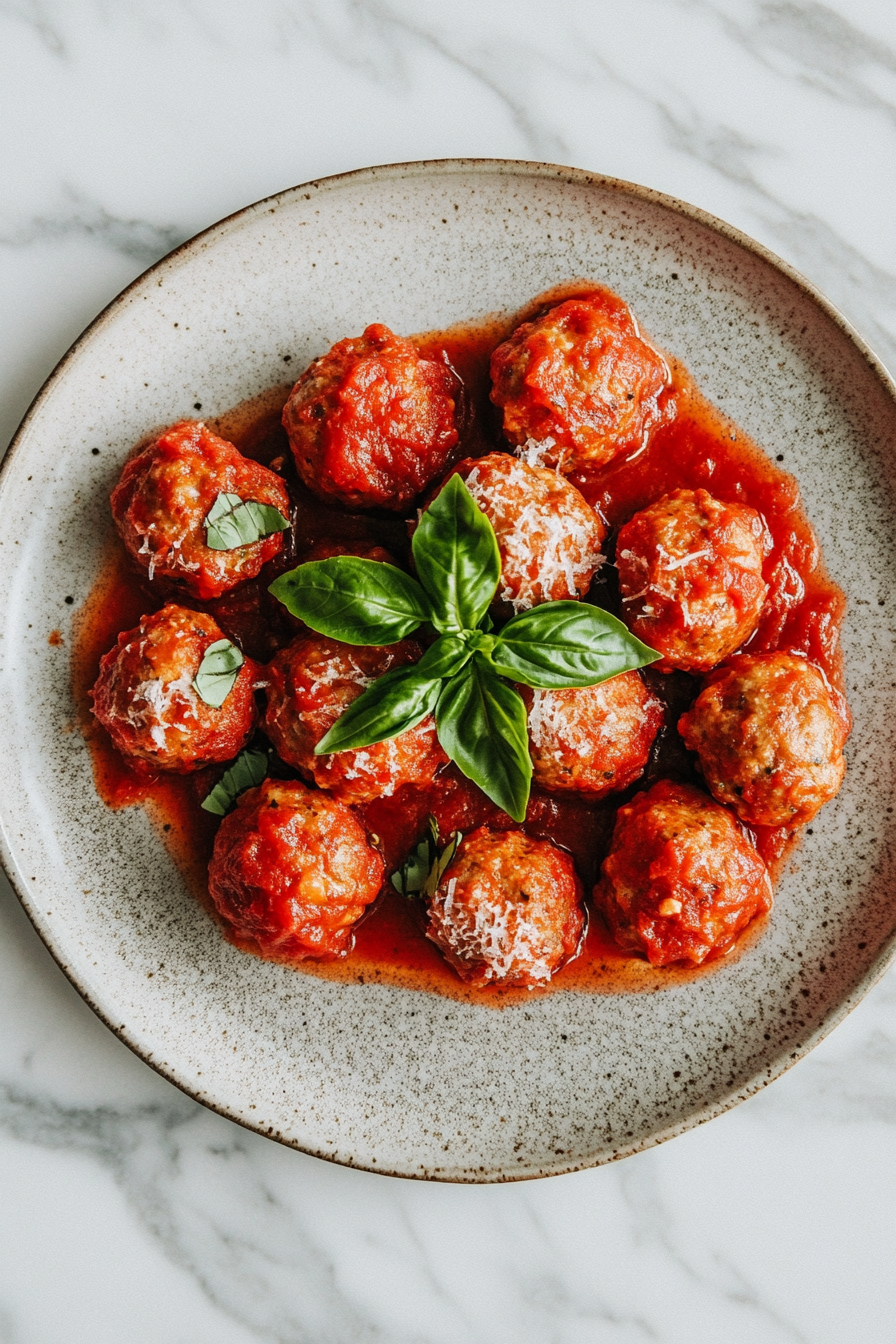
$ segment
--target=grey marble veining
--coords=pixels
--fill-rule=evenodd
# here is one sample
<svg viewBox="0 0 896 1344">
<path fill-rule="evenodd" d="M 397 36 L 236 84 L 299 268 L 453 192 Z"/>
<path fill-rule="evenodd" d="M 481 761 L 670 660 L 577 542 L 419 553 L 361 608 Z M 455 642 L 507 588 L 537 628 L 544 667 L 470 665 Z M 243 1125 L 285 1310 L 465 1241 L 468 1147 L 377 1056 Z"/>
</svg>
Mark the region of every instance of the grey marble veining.
<svg viewBox="0 0 896 1344">
<path fill-rule="evenodd" d="M 615 1167 L 507 1189 L 431 1188 L 346 1171 L 277 1147 L 194 1105 L 129 1054 L 85 1008 L 45 953 L 4 884 L 0 946 L 0 1341 L 10 1344 L 143 1344 L 353 1343 L 640 1342 L 892 1341 L 896 1333 L 891 1281 L 896 1193 L 896 982 L 891 974 L 828 1042 L 765 1093 L 707 1127 Z M 745 0 L 563 0 L 556 3 L 287 0 L 133 0 L 8 0 L 0 5 L 3 192 L 0 198 L 0 437 L 6 440 L 52 364 L 95 312 L 146 265 L 217 216 L 296 181 L 369 163 L 459 154 L 550 158 L 640 181 L 695 202 L 759 237 L 826 290 L 891 366 L 896 365 L 896 9 L 885 0 L 774 3 Z"/>
</svg>

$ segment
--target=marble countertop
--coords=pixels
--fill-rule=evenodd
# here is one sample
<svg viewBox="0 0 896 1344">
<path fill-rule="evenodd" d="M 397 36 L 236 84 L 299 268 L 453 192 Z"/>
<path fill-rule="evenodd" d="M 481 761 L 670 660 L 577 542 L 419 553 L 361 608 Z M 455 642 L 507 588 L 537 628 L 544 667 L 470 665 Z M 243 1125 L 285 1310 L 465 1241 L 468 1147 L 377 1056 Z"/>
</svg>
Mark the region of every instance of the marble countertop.
<svg viewBox="0 0 896 1344">
<path fill-rule="evenodd" d="M 882 1343 L 896 1340 L 896 972 L 891 972 L 825 1044 L 764 1093 L 707 1126 L 613 1167 L 509 1187 L 419 1185 L 342 1169 L 284 1149 L 199 1107 L 132 1056 L 97 1020 L 58 971 L 4 882 L 0 896 L 0 1336 L 1 1344 L 355 1344 L 599 1344 Z M 245 203 L 310 178 L 381 162 L 460 155 L 547 159 L 635 180 L 696 203 L 752 234 L 802 270 L 837 303 L 892 369 L 896 366 L 896 5 L 882 0 L 451 0 L 5 0 L 0 5 L 2 192 L 0 199 L 0 440 L 6 443 L 42 381 L 79 331 L 128 281 L 182 240 Z"/>
</svg>

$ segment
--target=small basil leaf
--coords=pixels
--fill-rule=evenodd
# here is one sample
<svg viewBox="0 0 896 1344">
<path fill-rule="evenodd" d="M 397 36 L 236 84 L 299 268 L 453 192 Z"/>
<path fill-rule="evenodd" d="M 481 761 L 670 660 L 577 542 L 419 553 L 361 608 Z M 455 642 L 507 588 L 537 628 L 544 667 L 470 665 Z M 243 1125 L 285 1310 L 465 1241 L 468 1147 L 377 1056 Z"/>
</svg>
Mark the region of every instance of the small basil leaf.
<svg viewBox="0 0 896 1344">
<path fill-rule="evenodd" d="M 524 702 L 516 690 L 500 679 L 481 654 L 476 654 L 460 673 L 446 684 L 439 700 L 436 715 L 438 736 L 443 748 L 466 776 L 472 780 L 500 807 L 517 821 L 524 821 L 533 768 L 528 749 L 527 718 Z"/>
<path fill-rule="evenodd" d="M 594 685 L 620 674 L 655 662 L 661 656 L 633 636 L 623 624 L 604 610 L 581 602 L 559 601 L 545 604 L 512 618 L 498 635 L 488 656 L 497 671 L 513 680 L 538 688 L 558 688 Z"/>
<path fill-rule="evenodd" d="M 381 676 L 356 699 L 350 705 L 315 748 L 315 755 L 358 749 L 395 737 L 415 727 L 426 715 L 434 712 L 442 685 L 440 681 L 420 677 L 415 666 L 394 669 Z"/>
<path fill-rule="evenodd" d="M 423 889 L 438 854 L 438 828 L 434 817 L 430 816 L 426 831 L 421 839 L 398 870 L 391 875 L 392 886 L 402 895 L 407 896 L 418 895 Z"/>
<path fill-rule="evenodd" d="M 289 521 L 276 507 L 251 500 L 245 501 L 237 494 L 221 492 L 217 497 L 204 522 L 206 530 L 206 545 L 213 550 L 230 550 L 254 543 L 274 533 L 286 530 L 289 526 Z"/>
<path fill-rule="evenodd" d="M 229 639 L 221 639 L 209 645 L 204 654 L 192 685 L 199 697 L 207 704 L 220 709 L 229 694 L 245 661 L 241 652 Z"/>
<path fill-rule="evenodd" d="M 416 665 L 416 669 L 419 675 L 428 679 L 439 679 L 455 675 L 471 658 L 473 651 L 462 638 L 450 634 L 441 636 L 426 652 Z"/>
<path fill-rule="evenodd" d="M 422 889 L 422 895 L 431 899 L 435 894 L 437 888 L 445 872 L 452 862 L 462 838 L 461 831 L 454 831 L 446 847 L 433 863 Z"/>
<path fill-rule="evenodd" d="M 438 849 L 438 826 L 434 817 L 430 815 L 426 832 L 400 868 L 391 877 L 392 884 L 399 893 L 408 897 L 421 895 L 432 898 L 444 873 L 452 861 L 462 838 L 462 832 L 455 831 L 440 855 Z"/>
<path fill-rule="evenodd" d="M 417 573 L 431 603 L 433 624 L 442 632 L 457 632 L 475 627 L 484 616 L 497 588 L 501 570 L 500 555 L 492 524 L 459 476 L 453 475 L 423 515 L 413 535 L 412 547 Z"/>
<path fill-rule="evenodd" d="M 268 755 L 266 751 L 254 748 L 248 748 L 241 753 L 202 802 L 201 807 L 205 810 L 221 817 L 227 813 L 241 793 L 261 783 L 266 775 L 268 767 Z"/>
<path fill-rule="evenodd" d="M 399 641 L 431 617 L 430 605 L 419 582 L 391 564 L 350 556 L 340 556 L 309 562 L 279 576 L 268 589 L 293 614 L 319 633 L 353 645 L 387 645 Z"/>
</svg>

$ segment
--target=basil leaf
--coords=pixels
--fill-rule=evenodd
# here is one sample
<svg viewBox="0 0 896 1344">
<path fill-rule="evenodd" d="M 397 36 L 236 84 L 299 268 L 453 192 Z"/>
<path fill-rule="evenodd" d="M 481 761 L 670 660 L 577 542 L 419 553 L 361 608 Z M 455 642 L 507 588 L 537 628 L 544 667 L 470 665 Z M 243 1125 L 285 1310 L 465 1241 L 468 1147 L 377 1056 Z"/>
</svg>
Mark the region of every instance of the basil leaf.
<svg viewBox="0 0 896 1344">
<path fill-rule="evenodd" d="M 397 736 L 415 726 L 427 715 L 434 712 L 440 694 L 442 682 L 419 676 L 415 665 L 394 669 L 379 678 L 353 701 L 315 748 L 316 755 L 362 748 Z"/>
<path fill-rule="evenodd" d="M 229 639 L 221 639 L 209 645 L 204 654 L 192 685 L 199 696 L 206 704 L 216 708 L 221 707 L 232 689 L 241 668 L 245 660 L 240 650 Z"/>
<path fill-rule="evenodd" d="M 421 840 L 398 870 L 390 876 L 392 884 L 400 894 L 409 897 L 420 895 L 432 898 L 444 873 L 452 861 L 462 838 L 462 832 L 455 831 L 440 856 L 438 850 L 438 826 L 434 816 L 429 816 L 427 830 Z"/>
<path fill-rule="evenodd" d="M 417 895 L 422 891 L 432 867 L 437 858 L 438 832 L 437 824 L 434 817 L 430 815 L 426 832 L 398 870 L 391 875 L 392 886 L 403 896 Z"/>
<path fill-rule="evenodd" d="M 431 899 L 434 895 L 443 875 L 452 862 L 463 837 L 461 831 L 455 831 L 445 848 L 432 865 L 422 889 L 422 895 Z"/>
<path fill-rule="evenodd" d="M 524 821 L 533 768 L 528 749 L 527 718 L 524 702 L 517 691 L 499 678 L 482 654 L 477 653 L 458 675 L 446 684 L 439 700 L 436 715 L 438 737 L 444 749 L 465 775 L 478 785 L 488 797 L 517 821 Z"/>
<path fill-rule="evenodd" d="M 255 748 L 248 748 L 241 752 L 232 765 L 224 773 L 218 782 L 202 802 L 200 807 L 209 812 L 222 817 L 228 812 L 240 794 L 246 790 L 260 784 L 266 776 L 268 765 L 268 752 Z"/>
<path fill-rule="evenodd" d="M 476 503 L 466 485 L 459 476 L 454 474 L 422 516 L 412 538 L 412 549 L 418 576 L 431 602 L 433 623 L 440 632 L 457 632 L 475 627 L 484 616 L 497 588 L 501 570 L 500 555 L 492 524 Z"/>
<path fill-rule="evenodd" d="M 452 634 L 441 636 L 425 653 L 416 666 L 418 674 L 429 679 L 439 679 L 455 675 L 471 658 L 474 650 L 461 638 Z"/>
<path fill-rule="evenodd" d="M 430 605 L 420 583 L 391 564 L 350 556 L 339 556 L 324 560 L 308 562 L 279 576 L 268 589 L 289 611 L 319 633 L 353 645 L 388 645 L 401 640 L 431 617 Z"/>
<path fill-rule="evenodd" d="M 533 687 L 558 688 L 594 685 L 627 671 L 655 662 L 661 656 L 633 636 L 623 624 L 604 610 L 577 601 L 558 601 L 545 604 L 512 618 L 495 638 L 488 656 L 495 669 L 503 675 Z"/>
<path fill-rule="evenodd" d="M 206 530 L 206 545 L 213 550 L 230 550 L 254 543 L 274 533 L 286 530 L 289 526 L 289 521 L 276 507 L 255 501 L 244 501 L 239 495 L 232 493 L 219 493 L 204 522 Z"/>
</svg>

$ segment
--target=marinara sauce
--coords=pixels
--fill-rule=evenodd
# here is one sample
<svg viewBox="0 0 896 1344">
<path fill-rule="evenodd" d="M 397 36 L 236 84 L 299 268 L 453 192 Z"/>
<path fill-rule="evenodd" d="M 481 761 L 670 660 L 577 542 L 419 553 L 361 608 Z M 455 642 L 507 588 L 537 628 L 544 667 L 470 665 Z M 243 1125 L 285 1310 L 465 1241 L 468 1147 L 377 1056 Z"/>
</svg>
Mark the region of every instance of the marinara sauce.
<svg viewBox="0 0 896 1344">
<path fill-rule="evenodd" d="M 759 626 L 743 649 L 752 653 L 785 649 L 801 653 L 823 670 L 844 720 L 848 722 L 839 639 L 846 597 L 826 574 L 817 540 L 802 508 L 797 481 L 703 396 L 684 367 L 668 355 L 676 413 L 654 432 L 645 450 L 569 478 L 600 513 L 611 530 L 604 548 L 609 560 L 596 575 L 589 599 L 617 615 L 621 614 L 613 561 L 615 532 L 634 513 L 675 488 L 705 489 L 722 500 L 746 504 L 762 513 L 774 543 L 762 571 L 770 588 Z M 186 776 L 145 776 L 120 757 L 90 712 L 88 692 L 96 679 L 100 657 L 142 616 L 184 596 L 160 583 L 149 585 L 129 564 L 110 522 L 107 563 L 76 620 L 72 670 L 81 726 L 91 748 L 97 791 L 109 807 L 144 805 L 197 898 L 210 910 L 205 875 L 219 821 L 198 806 L 221 773 L 217 769 Z M 281 471 L 297 509 L 295 539 L 259 575 L 218 600 L 186 604 L 209 612 L 247 654 L 265 663 L 302 629 L 267 592 L 267 584 L 321 543 L 382 545 L 402 564 L 410 553 L 406 522 L 395 517 L 353 514 L 313 497 L 297 478 L 280 416 L 292 385 L 284 383 L 206 423 L 247 456 Z M 594 802 L 532 790 L 525 826 L 533 837 L 550 839 L 572 854 L 587 894 L 608 848 L 617 808 L 639 790 L 661 778 L 701 783 L 675 726 L 700 689 L 699 679 L 678 671 L 664 676 L 647 668 L 644 680 L 665 705 L 665 718 L 644 777 L 628 790 Z M 423 902 L 404 898 L 389 883 L 356 929 L 354 950 L 344 961 L 300 963 L 301 972 L 344 982 L 393 984 L 496 1005 L 529 1000 L 529 991 L 492 986 L 478 990 L 463 984 L 424 935 Z M 414 338 L 422 354 L 448 361 L 464 383 L 459 440 L 451 461 L 506 449 L 497 412 L 489 401 L 491 352 L 524 320 L 593 286 L 567 285 L 541 296 L 514 317 L 464 324 Z M 409 787 L 356 809 L 391 873 L 400 865 L 435 815 L 442 838 L 483 825 L 516 826 L 451 764 L 426 788 Z M 587 928 L 578 954 L 539 993 L 560 989 L 594 992 L 654 992 L 684 977 L 712 973 L 713 962 L 696 969 L 656 968 L 619 951 L 600 916 L 587 901 Z M 755 828 L 757 848 L 776 877 L 798 837 L 794 829 Z M 740 938 L 735 955 L 758 934 L 761 918 Z M 271 772 L 296 777 L 274 759 Z"/>
</svg>

